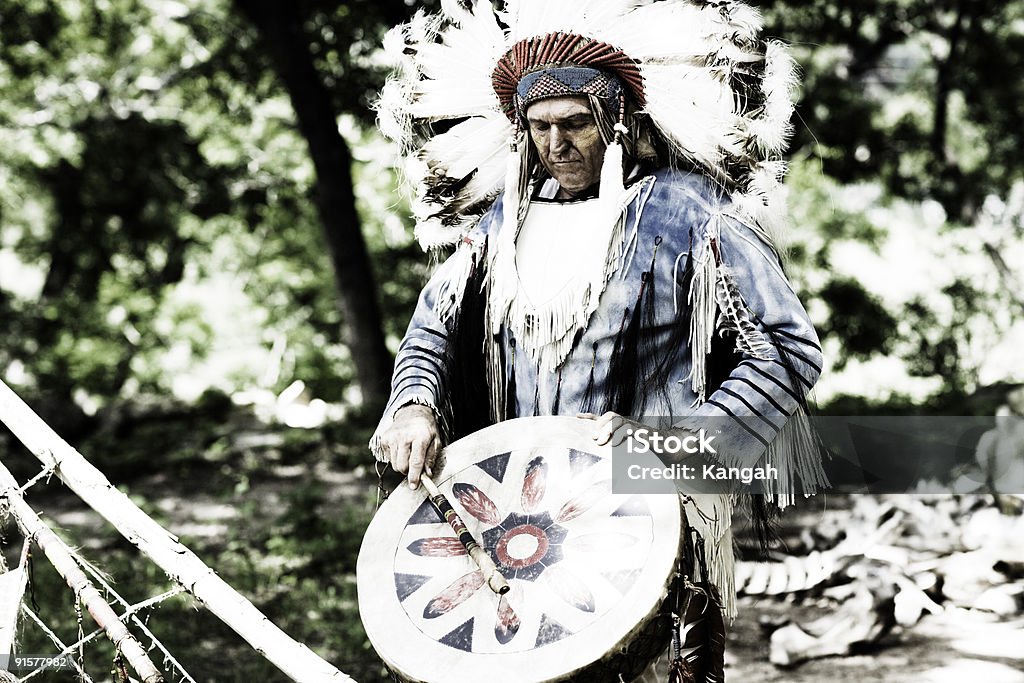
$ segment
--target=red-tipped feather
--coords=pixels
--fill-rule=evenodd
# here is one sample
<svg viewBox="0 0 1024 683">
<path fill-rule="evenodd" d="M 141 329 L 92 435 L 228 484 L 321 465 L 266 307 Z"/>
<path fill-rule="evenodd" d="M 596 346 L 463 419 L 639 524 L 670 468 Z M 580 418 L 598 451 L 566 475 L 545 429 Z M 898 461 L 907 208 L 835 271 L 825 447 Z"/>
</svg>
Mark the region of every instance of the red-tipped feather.
<svg viewBox="0 0 1024 683">
<path fill-rule="evenodd" d="M 562 523 L 570 521 L 578 517 L 583 514 L 588 510 L 597 502 L 610 492 L 610 482 L 604 481 L 593 485 L 571 499 L 563 505 L 555 519 L 555 522 Z"/>
<path fill-rule="evenodd" d="M 584 612 L 593 613 L 596 608 L 596 602 L 593 593 L 583 582 L 580 577 L 574 575 L 560 565 L 555 564 L 547 568 L 543 575 L 545 579 L 557 595 L 570 605 Z"/>
<path fill-rule="evenodd" d="M 522 506 L 524 511 L 528 513 L 535 511 L 543 498 L 546 490 L 547 465 L 542 457 L 537 457 L 532 460 L 527 467 L 522 492 Z"/>
<path fill-rule="evenodd" d="M 466 483 L 455 483 L 452 488 L 453 492 L 464 509 L 475 518 L 490 525 L 498 525 L 500 521 L 496 505 L 484 492 L 474 485 Z"/>
<path fill-rule="evenodd" d="M 415 541 L 408 546 L 408 551 L 415 555 L 425 557 L 450 557 L 466 555 L 467 551 L 458 538 L 426 538 Z"/>
<path fill-rule="evenodd" d="M 508 643 L 513 639 L 520 629 L 521 623 L 520 619 L 509 603 L 506 595 L 504 595 L 500 597 L 498 608 L 497 619 L 495 625 L 495 638 L 503 645 Z"/>
<path fill-rule="evenodd" d="M 485 582 L 483 575 L 479 570 L 459 578 L 429 602 L 423 612 L 424 619 L 432 619 L 446 614 L 470 598 Z"/>
</svg>

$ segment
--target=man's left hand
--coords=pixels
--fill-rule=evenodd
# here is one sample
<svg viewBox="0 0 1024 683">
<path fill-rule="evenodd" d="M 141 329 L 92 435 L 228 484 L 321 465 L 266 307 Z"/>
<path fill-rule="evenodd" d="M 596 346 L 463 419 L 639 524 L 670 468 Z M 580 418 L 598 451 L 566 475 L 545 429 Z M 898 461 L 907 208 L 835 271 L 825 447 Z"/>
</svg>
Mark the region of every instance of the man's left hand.
<svg viewBox="0 0 1024 683">
<path fill-rule="evenodd" d="M 600 416 L 590 413 L 579 413 L 577 418 L 591 420 L 595 422 L 593 434 L 593 438 L 598 445 L 604 445 L 610 443 L 613 447 L 618 446 L 626 439 L 629 428 L 635 430 L 646 426 L 641 423 L 622 416 L 617 413 L 609 411 Z"/>
</svg>

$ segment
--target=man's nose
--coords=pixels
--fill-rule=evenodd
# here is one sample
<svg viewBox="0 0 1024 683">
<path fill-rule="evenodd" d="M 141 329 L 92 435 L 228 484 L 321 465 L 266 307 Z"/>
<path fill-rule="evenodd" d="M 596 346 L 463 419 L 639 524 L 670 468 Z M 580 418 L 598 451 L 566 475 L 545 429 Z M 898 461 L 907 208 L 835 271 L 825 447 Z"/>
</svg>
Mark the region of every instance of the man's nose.
<svg viewBox="0 0 1024 683">
<path fill-rule="evenodd" d="M 554 154 L 565 151 L 569 145 L 568 139 L 564 132 L 557 126 L 552 126 L 549 138 L 549 151 Z"/>
</svg>

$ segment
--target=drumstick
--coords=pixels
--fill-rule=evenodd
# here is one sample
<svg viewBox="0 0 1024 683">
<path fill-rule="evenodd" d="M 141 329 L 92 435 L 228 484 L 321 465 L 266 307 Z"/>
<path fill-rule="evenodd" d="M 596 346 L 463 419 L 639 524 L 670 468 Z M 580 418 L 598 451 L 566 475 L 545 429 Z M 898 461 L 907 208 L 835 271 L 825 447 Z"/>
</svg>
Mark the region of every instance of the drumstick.
<svg viewBox="0 0 1024 683">
<path fill-rule="evenodd" d="M 510 586 L 502 575 L 489 555 L 476 541 L 461 518 L 444 495 L 426 474 L 421 474 L 421 480 L 433 505 L 449 524 L 458 538 L 482 573 L 488 585 L 496 594 L 504 595 L 510 591 Z"/>
</svg>

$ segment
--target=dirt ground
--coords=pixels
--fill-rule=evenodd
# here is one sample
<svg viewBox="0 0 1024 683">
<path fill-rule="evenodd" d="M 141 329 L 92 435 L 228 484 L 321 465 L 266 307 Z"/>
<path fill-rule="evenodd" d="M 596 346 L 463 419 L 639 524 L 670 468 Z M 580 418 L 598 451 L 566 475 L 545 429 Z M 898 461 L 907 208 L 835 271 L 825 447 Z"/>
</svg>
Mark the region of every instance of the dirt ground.
<svg viewBox="0 0 1024 683">
<path fill-rule="evenodd" d="M 919 622 L 907 627 L 896 626 L 875 643 L 853 647 L 852 654 L 809 660 L 788 669 L 775 666 L 769 660 L 771 626 L 789 622 L 803 625 L 836 612 L 837 604 L 823 597 L 811 598 L 789 595 L 774 598 L 739 596 L 739 614 L 730 631 L 727 652 L 727 674 L 730 681 L 846 682 L 969 683 L 1024 683 L 1024 613 L 1018 608 L 1015 614 L 996 615 L 991 612 L 959 606 L 952 601 L 943 602 L 940 614 L 924 614 Z M 819 497 L 783 515 L 781 534 L 786 545 L 803 555 L 816 537 L 841 529 L 841 536 L 851 536 L 864 521 L 850 510 L 857 502 L 849 498 Z M 901 544 L 939 552 L 944 542 L 925 538 L 925 533 L 941 534 L 938 523 L 934 529 L 923 529 L 916 537 L 898 539 Z M 986 568 L 979 563 L 978 575 Z"/>
<path fill-rule="evenodd" d="M 955 610 L 935 616 L 928 615 L 911 629 L 894 631 L 879 642 L 854 655 L 811 660 L 791 669 L 777 668 L 769 662 L 769 639 L 759 624 L 759 620 L 783 617 L 812 618 L 826 614 L 828 609 L 803 607 L 795 609 L 784 602 L 741 598 L 739 616 L 729 636 L 727 655 L 727 676 L 730 681 L 739 681 L 814 683 L 818 682 L 899 683 L 1024 683 L 1024 619 L 1001 620 L 992 615 Z"/>
</svg>

